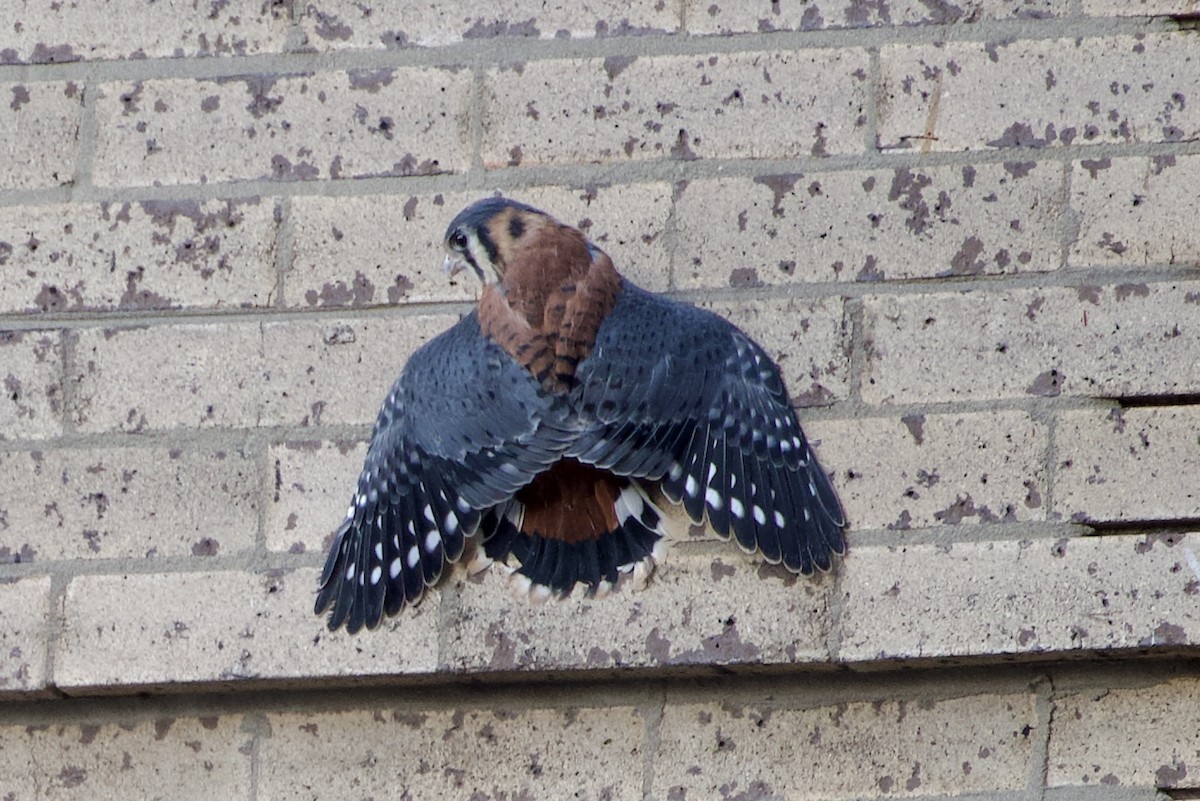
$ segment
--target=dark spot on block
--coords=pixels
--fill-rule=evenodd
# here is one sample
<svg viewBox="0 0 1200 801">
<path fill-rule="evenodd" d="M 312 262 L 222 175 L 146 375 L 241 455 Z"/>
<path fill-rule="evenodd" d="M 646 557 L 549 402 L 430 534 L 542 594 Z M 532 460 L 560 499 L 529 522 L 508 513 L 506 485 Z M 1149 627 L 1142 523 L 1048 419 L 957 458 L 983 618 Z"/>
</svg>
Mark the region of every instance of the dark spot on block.
<svg viewBox="0 0 1200 801">
<path fill-rule="evenodd" d="M 1080 162 L 1081 166 L 1086 169 L 1092 178 L 1095 179 L 1100 171 L 1111 168 L 1112 163 L 1110 158 L 1103 158 L 1101 159 L 1085 159 Z"/>
<path fill-rule="evenodd" d="M 753 287 L 757 287 L 763 285 L 755 268 L 736 268 L 731 271 L 729 281 L 729 285 L 736 288 Z"/>
<path fill-rule="evenodd" d="M 1143 283 L 1126 283 L 1117 286 L 1115 292 L 1116 298 L 1118 302 L 1123 301 L 1132 296 L 1143 297 L 1148 297 L 1149 293 L 1149 289 L 1147 285 Z"/>
<path fill-rule="evenodd" d="M 1066 378 L 1065 374 L 1055 368 L 1038 375 L 1026 390 L 1030 394 L 1045 397 L 1056 397 L 1060 395 L 1063 384 Z"/>
<path fill-rule="evenodd" d="M 921 414 L 910 414 L 902 417 L 901 422 L 907 427 L 910 434 L 918 446 L 923 444 L 924 435 L 923 430 L 925 422 L 925 415 Z"/>
<path fill-rule="evenodd" d="M 637 56 L 610 56 L 605 58 L 603 65 L 609 80 L 614 80 L 636 60 Z"/>
<path fill-rule="evenodd" d="M 856 276 L 856 280 L 862 282 L 873 282 L 885 280 L 884 272 L 878 268 L 877 259 L 874 255 L 868 254 L 865 258 L 864 264 Z"/>
<path fill-rule="evenodd" d="M 959 251 L 952 257 L 950 275 L 980 275 L 985 271 L 986 263 L 980 258 L 984 249 L 983 243 L 978 237 L 970 236 L 965 239 Z"/>
<path fill-rule="evenodd" d="M 1052 122 L 1047 124 L 1041 137 L 1034 133 L 1030 125 L 1026 123 L 1012 123 L 999 138 L 986 142 L 989 146 L 998 148 L 1017 147 L 1043 148 L 1053 143 L 1057 138 L 1055 127 Z"/>
<path fill-rule="evenodd" d="M 371 94 L 377 94 L 381 88 L 390 85 L 394 79 L 394 69 L 387 68 L 376 70 L 358 70 L 348 72 L 348 78 L 351 89 L 364 90 Z"/>
</svg>

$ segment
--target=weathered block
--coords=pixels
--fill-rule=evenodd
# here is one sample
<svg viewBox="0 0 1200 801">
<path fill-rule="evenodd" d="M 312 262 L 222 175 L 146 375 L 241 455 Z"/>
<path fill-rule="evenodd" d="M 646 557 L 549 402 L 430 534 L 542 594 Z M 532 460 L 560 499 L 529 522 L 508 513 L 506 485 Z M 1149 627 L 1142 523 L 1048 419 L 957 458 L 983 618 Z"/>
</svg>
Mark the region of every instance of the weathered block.
<svg viewBox="0 0 1200 801">
<path fill-rule="evenodd" d="M 221 684 L 251 679 L 284 681 L 336 676 L 399 675 L 430 672 L 436 668 L 438 591 L 433 590 L 417 608 L 383 623 L 375 635 L 352 637 L 343 630 L 332 634 L 312 611 L 319 572 L 313 568 L 260 574 L 232 572 L 78 576 L 68 586 L 65 605 L 66 627 L 60 642 L 54 680 L 67 693 L 129 692 L 131 688 Z"/>
<path fill-rule="evenodd" d="M 0 439 L 36 439 L 54 436 L 62 432 L 62 351 L 61 334 L 56 331 L 0 331 L 0 378 L 4 391 L 0 393 Z"/>
<path fill-rule="evenodd" d="M 20 494 L 9 495 L 2 504 L 8 525 L 0 530 L 0 562 L 13 560 L 38 562 L 68 559 L 128 558 L 139 559 L 193 555 L 200 556 L 235 553 L 252 547 L 258 525 L 258 505 L 261 492 L 257 460 L 243 452 L 205 449 L 110 448 L 93 450 L 51 450 L 0 454 L 0 485 L 23 488 Z"/>
<path fill-rule="evenodd" d="M 1143 788 L 1148 792 L 1195 789 L 1200 783 L 1194 771 L 1197 754 L 1197 734 L 1200 730 L 1200 687 L 1194 679 L 1186 678 L 1142 688 L 1118 688 L 1071 694 L 1055 699 L 1049 749 L 1046 783 L 1050 787 L 1086 787 Z M 1098 732 L 1120 732 L 1119 736 L 1097 737 Z"/>
<path fill-rule="evenodd" d="M 1044 464 L 1047 441 L 1047 429 L 1022 412 L 999 412 L 983 414 L 911 415 L 900 418 L 871 418 L 815 422 L 805 426 L 810 436 L 822 441 L 822 465 L 831 472 L 852 527 L 905 529 L 939 525 L 957 525 L 1045 519 L 1046 476 Z"/>
<path fill-rule="evenodd" d="M 0 33 L 0 63 L 58 63 L 84 60 L 227 56 L 244 56 L 283 51 L 289 22 L 286 5 L 270 0 L 239 0 L 233 3 L 199 4 L 189 0 L 110 0 L 101 6 L 87 7 L 54 2 L 32 2 L 20 0 L 9 9 L 10 18 Z"/>
<path fill-rule="evenodd" d="M 790 708 L 776 700 L 747 706 L 734 701 L 674 705 L 669 697 L 664 711 L 654 770 L 653 797 L 667 799 L 702 798 L 855 798 L 935 796 L 1024 790 L 1037 733 L 1037 719 L 1031 694 L 983 694 L 968 697 L 930 701 L 881 700 L 804 709 Z"/>
<path fill-rule="evenodd" d="M 346 787 L 353 787 L 356 798 L 386 798 L 401 789 L 415 798 L 568 798 L 629 801 L 642 798 L 641 782 L 645 723 L 632 707 L 541 709 L 496 707 L 481 709 L 472 703 L 455 710 L 433 709 L 407 704 L 336 712 L 272 714 L 268 719 L 273 736 L 262 741 L 258 798 L 282 798 L 300 790 L 306 798 L 321 801 L 344 799 Z M 331 761 L 329 754 L 344 757 Z"/>
<path fill-rule="evenodd" d="M 1000 148 L 1037 148 L 1075 144 L 1176 142 L 1194 139 L 1200 131 L 1200 112 L 1190 100 L 1200 94 L 1200 57 L 1188 33 L 1151 33 L 1139 36 L 1000 42 L 954 42 L 936 45 L 895 45 L 883 47 L 880 54 L 879 141 L 881 148 L 943 151 Z"/>
<path fill-rule="evenodd" d="M 727 34 L 776 31 L 923 25 L 964 24 L 982 20 L 1020 18 L 1041 18 L 1064 14 L 1065 6 L 1052 0 L 1021 0 L 1015 3 L 1002 0 L 963 0 L 935 3 L 918 0 L 892 0 L 886 3 L 860 3 L 844 0 L 705 0 L 686 0 L 686 16 L 689 32 L 696 34 Z"/>
<path fill-rule="evenodd" d="M 46 659 L 49 635 L 48 621 L 51 607 L 51 579 L 47 576 L 18 579 L 0 579 L 0 698 L 26 696 L 44 693 L 47 684 Z M 3 753 L 3 735 L 0 733 L 0 753 Z M 0 768 L 0 775 L 6 773 Z"/>
<path fill-rule="evenodd" d="M 194 184 L 256 179 L 299 181 L 457 172 L 467 168 L 466 121 L 471 73 L 429 68 L 387 68 L 375 71 L 326 72 L 302 76 L 259 75 L 217 80 L 160 79 L 99 85 L 96 104 L 97 128 L 94 181 L 103 186 Z"/>
<path fill-rule="evenodd" d="M 1200 283 L 1180 282 L 1000 291 L 982 291 L 867 298 L 864 302 L 864 330 L 867 355 L 862 394 L 867 403 L 910 403 L 999 398 L 1071 396 L 1116 397 L 1200 392 Z"/>
<path fill-rule="evenodd" d="M 524 164 L 620 162 L 645 159 L 768 158 L 861 153 L 866 102 L 868 58 L 862 49 L 751 53 L 538 61 L 486 73 L 483 160 L 486 167 Z"/>
<path fill-rule="evenodd" d="M 81 430 L 137 432 L 156 429 L 296 425 L 372 422 L 394 379 L 413 350 L 457 321 L 457 316 L 443 314 L 413 317 L 342 320 L 301 320 L 266 323 L 221 323 L 80 331 L 77 348 L 78 394 L 74 417 Z M 148 364 L 144 354 L 155 353 L 159 361 Z"/>
<path fill-rule="evenodd" d="M 1073 266 L 1141 266 L 1149 264 L 1174 265 L 1193 268 L 1200 265 L 1200 238 L 1195 235 L 1194 223 L 1200 216 L 1200 197 L 1188 189 L 1200 182 L 1200 157 L 1166 155 L 1147 158 L 1105 158 L 1079 161 L 1072 166 L 1071 207 L 1079 214 L 1080 228 L 1068 257 Z"/>
<path fill-rule="evenodd" d="M 666 2 L 630 4 L 622 0 L 602 0 L 579 4 L 562 2 L 547 3 L 542 0 L 504 0 L 473 8 L 440 4 L 398 5 L 380 0 L 318 0 L 307 4 L 301 23 L 308 46 L 317 49 L 433 47 L 464 41 L 502 37 L 542 39 L 585 38 L 669 33 L 678 29 L 678 10 Z"/>
<path fill-rule="evenodd" d="M 9 797 L 22 801 L 40 799 L 149 798 L 196 798 L 210 795 L 232 801 L 252 800 L 252 734 L 242 728 L 242 716 L 210 716 L 93 722 L 86 719 L 53 724 L 0 726 L 0 774 L 6 777 Z"/>
<path fill-rule="evenodd" d="M 1200 406 L 1174 406 L 1159 408 L 1137 408 L 1063 413 L 1056 430 L 1055 514 L 1060 518 L 1089 522 L 1200 519 L 1200 485 L 1189 466 L 1200 464 L 1200 443 L 1195 432 L 1200 431 Z"/>
<path fill-rule="evenodd" d="M 9 232 L 19 232 L 24 241 L 0 242 L 0 263 L 5 266 L 6 281 L 0 287 L 0 311 L 28 311 L 141 310 L 146 309 L 260 307 L 269 304 L 276 283 L 274 260 L 274 204 L 255 199 L 225 201 L 142 201 L 137 203 L 0 207 L 0 240 Z"/>
<path fill-rule="evenodd" d="M 1147 538 L 1119 536 L 1029 541 L 1008 541 L 854 549 L 844 564 L 841 588 L 844 593 L 841 647 L 837 658 L 850 663 L 877 660 L 995 657 L 1012 654 L 1137 651 L 1159 647 L 1175 648 L 1200 644 L 1200 611 L 1194 601 L 1198 579 L 1193 563 L 1200 536 L 1153 535 Z"/>
<path fill-rule="evenodd" d="M 19 189 L 60 186 L 71 183 L 75 176 L 75 160 L 78 152 L 80 119 L 83 102 L 83 88 L 74 82 L 0 83 L 0 141 L 5 143 L 5 158 L 0 159 L 0 189 Z M 0 265 L 4 264 L 7 254 L 0 243 Z M 0 233 L 0 240 L 9 238 Z"/>
<path fill-rule="evenodd" d="M 1061 164 L 1015 161 L 1006 164 L 780 175 L 693 181 L 680 193 L 675 210 L 678 230 L 675 281 L 678 287 L 754 286 L 816 281 L 869 281 L 1055 270 L 1061 262 L 1062 170 Z"/>
</svg>

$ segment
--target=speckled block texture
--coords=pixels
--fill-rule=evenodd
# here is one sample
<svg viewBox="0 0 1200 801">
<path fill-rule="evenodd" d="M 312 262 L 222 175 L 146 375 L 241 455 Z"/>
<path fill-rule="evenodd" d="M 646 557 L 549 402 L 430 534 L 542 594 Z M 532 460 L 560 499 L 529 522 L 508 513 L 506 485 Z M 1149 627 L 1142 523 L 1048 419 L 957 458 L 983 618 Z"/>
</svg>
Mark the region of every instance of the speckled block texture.
<svg viewBox="0 0 1200 801">
<path fill-rule="evenodd" d="M 1129 801 L 1196 797 L 1200 773 L 1200 478 L 1200 50 L 1196 3 L 1183 0 L 504 0 L 483 4 L 365 0 L 9 0 L 0 29 L 0 801 L 211 795 L 236 801 L 458 797 L 480 801 L 527 799 Z M 586 232 L 633 282 L 730 318 L 777 360 L 800 421 L 846 510 L 848 550 L 829 573 L 800 578 L 744 552 L 661 497 L 669 546 L 652 577 L 626 576 L 609 596 L 530 605 L 499 570 L 454 565 L 420 604 L 357 636 L 330 632 L 312 610 L 326 549 L 351 497 L 380 403 L 411 353 L 473 308 L 479 283 L 443 272 L 443 229 L 462 206 L 490 194 L 519 198 Z"/>
</svg>

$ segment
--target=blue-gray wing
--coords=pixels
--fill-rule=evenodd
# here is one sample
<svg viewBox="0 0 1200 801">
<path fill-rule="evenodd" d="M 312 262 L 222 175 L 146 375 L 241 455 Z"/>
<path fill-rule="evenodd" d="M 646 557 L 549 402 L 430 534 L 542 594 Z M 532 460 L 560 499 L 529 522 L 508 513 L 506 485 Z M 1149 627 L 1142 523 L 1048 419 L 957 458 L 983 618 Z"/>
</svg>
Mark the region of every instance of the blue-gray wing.
<svg viewBox="0 0 1200 801">
<path fill-rule="evenodd" d="M 600 328 L 591 354 L 579 364 L 570 401 L 584 431 L 568 449 L 568 455 L 618 474 L 659 480 L 667 497 L 683 504 L 694 521 L 706 516 L 719 535 L 734 534 L 742 548 L 760 550 L 768 560 L 805 574 L 831 568 L 833 554 L 844 552 L 844 516 L 827 474 L 818 464 L 797 421 L 777 366 L 758 345 L 733 325 L 712 313 L 651 294 L 625 281 L 615 307 Z"/>
<path fill-rule="evenodd" d="M 446 562 L 460 558 L 465 538 L 476 532 L 482 511 L 505 500 L 559 458 L 567 443 L 565 401 L 544 393 L 533 378 L 497 346 L 483 337 L 474 311 L 414 353 L 390 391 L 379 414 L 357 488 L 346 517 L 336 534 L 321 577 L 315 611 L 320 615 L 330 608 L 328 623 L 331 630 L 345 624 L 350 632 L 377 625 L 384 614 L 390 615 L 419 600 L 426 588 L 439 578 Z"/>
</svg>

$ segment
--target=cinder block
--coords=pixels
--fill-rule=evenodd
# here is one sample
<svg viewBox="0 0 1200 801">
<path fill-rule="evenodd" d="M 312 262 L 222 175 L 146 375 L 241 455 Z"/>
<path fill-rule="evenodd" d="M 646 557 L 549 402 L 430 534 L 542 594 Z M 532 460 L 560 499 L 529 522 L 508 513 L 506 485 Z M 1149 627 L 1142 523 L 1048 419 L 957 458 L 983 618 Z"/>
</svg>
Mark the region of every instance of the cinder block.
<svg viewBox="0 0 1200 801">
<path fill-rule="evenodd" d="M 1193 0 L 1082 0 L 1082 8 L 1085 14 L 1092 16 L 1156 16 L 1161 17 L 1194 13 L 1195 7 Z"/>
<path fill-rule="evenodd" d="M 1200 92 L 1199 58 L 1191 36 L 1184 32 L 1082 39 L 957 42 L 934 45 L 895 45 L 882 48 L 880 56 L 879 141 L 883 149 L 950 151 L 996 148 L 1036 148 L 1075 144 L 1177 142 L 1195 138 L 1200 130 L 1200 110 L 1186 100 Z"/>
<path fill-rule="evenodd" d="M 732 542 L 727 556 L 715 558 L 689 554 L 682 548 L 669 552 L 645 589 L 635 592 L 626 577 L 609 597 L 588 600 L 581 589 L 565 600 L 536 605 L 523 598 L 514 598 L 507 579 L 492 569 L 463 582 L 461 569 L 443 592 L 454 593 L 461 606 L 443 640 L 442 667 L 454 672 L 471 672 L 597 669 L 656 666 L 802 663 L 827 661 L 825 638 L 829 624 L 827 606 L 834 582 L 832 576 L 805 579 L 741 554 Z"/>
<path fill-rule="evenodd" d="M 1047 429 L 1020 411 L 955 415 L 915 414 L 899 418 L 869 418 L 816 422 L 805 426 L 811 436 L 822 441 L 822 465 L 831 472 L 852 528 L 888 528 L 900 530 L 929 526 L 1037 520 L 1046 520 L 1046 479 L 1044 466 Z"/>
<path fill-rule="evenodd" d="M 1198 581 L 1193 554 L 1200 546 L 1200 534 L 1139 537 L 1114 536 L 1028 541 L 1004 541 L 855 549 L 843 566 L 840 660 L 848 663 L 918 658 L 935 659 L 1041 653 L 1141 651 L 1160 647 L 1173 648 L 1200 643 L 1200 613 L 1194 601 Z"/>
<path fill-rule="evenodd" d="M 237 801 L 252 800 L 252 734 L 242 728 L 240 716 L 161 717 L 156 720 L 80 722 L 77 716 L 66 716 L 64 723 L 0 726 L 0 772 L 8 781 L 8 793 L 12 799 L 181 798 L 217 797 Z"/>
<path fill-rule="evenodd" d="M 373 635 L 352 637 L 341 630 L 332 634 L 312 611 L 319 573 L 315 568 L 257 574 L 233 572 L 77 576 L 68 585 L 65 606 L 66 625 L 59 646 L 54 678 L 57 686 L 70 694 L 129 692 L 131 688 L 222 684 L 244 680 L 317 680 L 324 677 L 422 674 L 436 669 L 438 590 L 432 590 L 418 607 L 383 623 Z"/>
<path fill-rule="evenodd" d="M 262 416 L 263 422 L 289 425 L 316 425 L 320 423 L 373 423 L 384 399 L 413 351 L 459 321 L 459 315 L 433 314 L 416 316 L 324 321 L 290 321 L 264 324 L 263 329 L 267 381 L 265 407 Z"/>
<path fill-rule="evenodd" d="M 132 83 L 114 83 L 97 86 L 97 137 L 92 180 L 102 186 L 194 184 L 257 179 L 292 181 L 435 174 L 465 170 L 470 160 L 465 139 L 471 72 L 424 68 L 387 68 L 375 71 L 329 72 L 298 76 L 267 74 L 215 80 L 154 79 Z"/>
<path fill-rule="evenodd" d="M 143 201 L 135 203 L 0 207 L 0 231 L 19 232 L 24 241 L 0 243 L 0 263 L 5 263 L 8 278 L 0 288 L 0 311 L 140 310 L 144 309 L 260 307 L 268 304 L 275 286 L 273 203 L 254 199 L 228 201 Z"/>
<path fill-rule="evenodd" d="M 1200 282 L 1178 282 L 999 291 L 982 291 L 866 298 L 864 304 L 866 364 L 862 393 L 864 401 L 874 404 L 933 402 L 1003 398 L 1068 396 L 1117 397 L 1200 392 L 1200 316 L 1197 312 Z"/>
<path fill-rule="evenodd" d="M 716 34 L 865 27 L 959 24 L 991 19 L 1040 18 L 1062 14 L 1065 6 L 1052 0 L 1025 0 L 1015 3 L 998 0 L 971 0 L 955 3 L 931 3 L 918 0 L 893 0 L 887 3 L 866 4 L 833 0 L 805 0 L 787 3 L 767 0 L 739 0 L 719 2 L 712 0 L 686 0 L 686 16 L 689 32 L 695 34 Z"/>
<path fill-rule="evenodd" d="M 352 787 L 355 798 L 388 798 L 402 790 L 413 798 L 484 798 L 505 799 L 570 798 L 621 801 L 641 799 L 645 722 L 632 707 L 542 709 L 495 707 L 485 710 L 468 701 L 466 707 L 449 711 L 404 705 L 338 712 L 284 713 L 268 716 L 272 736 L 261 741 L 258 798 L 302 797 L 314 801 L 345 799 L 346 789 Z"/>
<path fill-rule="evenodd" d="M 163 429 L 372 422 L 395 377 L 413 350 L 457 321 L 457 316 L 443 314 L 389 319 L 319 320 L 165 326 L 80 331 L 77 348 L 78 388 L 75 420 L 82 431 L 139 431 Z M 149 364 L 144 354 L 155 353 L 159 361 Z"/>
<path fill-rule="evenodd" d="M 864 152 L 861 129 L 865 122 L 868 57 L 862 49 L 778 52 L 538 61 L 488 72 L 484 89 L 485 109 L 482 157 L 486 167 L 525 164 L 598 163 L 648 159 L 743 158 L 787 158 L 805 155 L 854 154 Z M 819 94 L 809 90 L 814 84 L 823 87 Z"/>
<path fill-rule="evenodd" d="M 1095 266 L 1164 264 L 1200 267 L 1200 239 L 1194 233 L 1194 221 L 1200 217 L 1200 198 L 1186 188 L 1200 183 L 1200 156 L 1166 156 L 1083 160 L 1072 165 L 1071 206 L 1079 214 L 1080 228 L 1068 257 L 1072 265 L 1082 267 Z"/>
<path fill-rule="evenodd" d="M 62 430 L 62 355 L 61 334 L 56 331 L 0 331 L 0 378 L 4 391 L 0 393 L 0 439 L 36 439 L 57 436 Z"/>
<path fill-rule="evenodd" d="M 1145 688 L 1115 688 L 1067 695 L 1054 700 L 1046 782 L 1048 787 L 1097 787 L 1144 788 L 1147 792 L 1193 789 L 1200 783 L 1194 772 L 1197 749 L 1197 734 L 1200 730 L 1200 684 L 1193 678 L 1182 678 Z M 1096 736 L 1100 732 L 1121 732 L 1119 737 Z"/>
<path fill-rule="evenodd" d="M 48 621 L 50 610 L 51 579 L 47 576 L 18 579 L 0 578 L 0 698 L 13 697 L 28 697 L 32 694 L 43 694 L 47 686 L 46 661 L 49 634 Z M 15 775 L 1 769 L 0 775 Z M 0 744 L 0 754 L 5 750 Z M 0 767 L 4 759 L 0 756 Z M 0 546 L 0 553 L 6 550 Z"/>
<path fill-rule="evenodd" d="M 771 285 L 816 281 L 869 281 L 1055 270 L 1061 262 L 1062 168 L 1060 164 L 1025 161 L 965 166 L 780 175 L 693 181 L 680 193 L 676 208 L 678 240 L 675 281 L 680 288 Z"/>
<path fill-rule="evenodd" d="M 848 798 L 946 796 L 1024 790 L 1037 732 L 1037 718 L 1031 694 L 988 694 L 918 703 L 904 700 L 847 703 L 808 709 L 789 708 L 776 701 L 746 706 L 732 701 L 691 704 L 666 703 L 654 768 L 652 797 L 666 799 L 703 798 Z"/>
<path fill-rule="evenodd" d="M 380 0 L 318 0 L 308 3 L 301 22 L 308 46 L 317 49 L 436 47 L 466 40 L 506 37 L 544 39 L 585 38 L 670 33 L 678 29 L 679 18 L 676 6 L 667 2 L 630 4 L 621 0 L 603 0 L 581 4 L 535 0 L 504 0 L 469 9 L 438 4 L 398 5 Z"/>
<path fill-rule="evenodd" d="M 58 63 L 84 60 L 160 58 L 207 56 L 242 56 L 283 51 L 289 22 L 286 6 L 280 3 L 247 1 L 204 6 L 188 0 L 170 0 L 148 3 L 143 0 L 112 0 L 101 7 L 87 8 L 58 3 L 22 2 L 11 9 L 11 17 L 0 33 L 0 63 Z"/>
<path fill-rule="evenodd" d="M 78 331 L 75 358 L 77 387 L 76 408 L 71 411 L 78 429 L 85 432 L 124 431 L 134 433 L 156 429 L 212 427 L 237 427 L 253 425 L 261 418 L 266 379 L 260 324 L 234 323 L 162 326 L 115 329 L 85 329 Z"/>
<path fill-rule="evenodd" d="M 361 306 L 430 301 L 475 301 L 482 287 L 470 273 L 449 278 L 442 269 L 443 239 L 447 226 L 460 209 L 486 194 L 475 192 L 413 196 L 301 197 L 293 201 L 294 234 L 293 259 L 285 280 L 287 305 L 306 307 Z M 671 203 L 671 189 L 666 183 L 574 188 L 562 187 L 533 187 L 511 194 L 514 198 L 533 205 L 570 224 L 580 226 L 612 257 L 623 274 L 648 289 L 662 290 L 668 287 L 669 265 L 663 234 Z"/>
<path fill-rule="evenodd" d="M 6 156 L 0 163 L 0 189 L 19 189 L 58 186 L 71 183 L 74 179 L 83 91 L 82 87 L 73 82 L 0 83 L 0 141 L 5 142 Z M 4 255 L 4 243 L 0 243 L 0 256 Z M 21 243 L 7 243 L 15 247 Z"/>
<path fill-rule="evenodd" d="M 792 402 L 801 406 L 826 405 L 849 396 L 849 325 L 844 313 L 844 303 L 839 297 L 811 301 L 783 298 L 760 301 L 718 301 L 697 304 L 727 318 L 755 340 L 780 367 Z"/>
<path fill-rule="evenodd" d="M 293 553 L 320 552 L 327 548 L 329 539 L 338 526 L 354 492 L 367 450 L 367 442 L 332 442 L 293 440 L 270 448 L 269 457 L 274 473 L 274 489 L 266 520 L 266 541 L 268 549 Z"/>
<path fill-rule="evenodd" d="M 206 449 L 108 448 L 95 450 L 54 450 L 0 454 L 0 485 L 23 488 L 20 494 L 9 495 L 4 503 L 8 526 L 0 530 L 0 561 L 49 561 L 65 559 L 134 558 L 225 555 L 252 548 L 257 528 L 260 491 L 259 462 L 244 452 Z"/>
<path fill-rule="evenodd" d="M 1173 406 L 1160 408 L 1139 408 L 1067 412 L 1059 419 L 1056 434 L 1055 514 L 1064 519 L 1093 522 L 1200 519 L 1200 484 L 1189 466 L 1200 464 L 1200 406 Z"/>
</svg>

